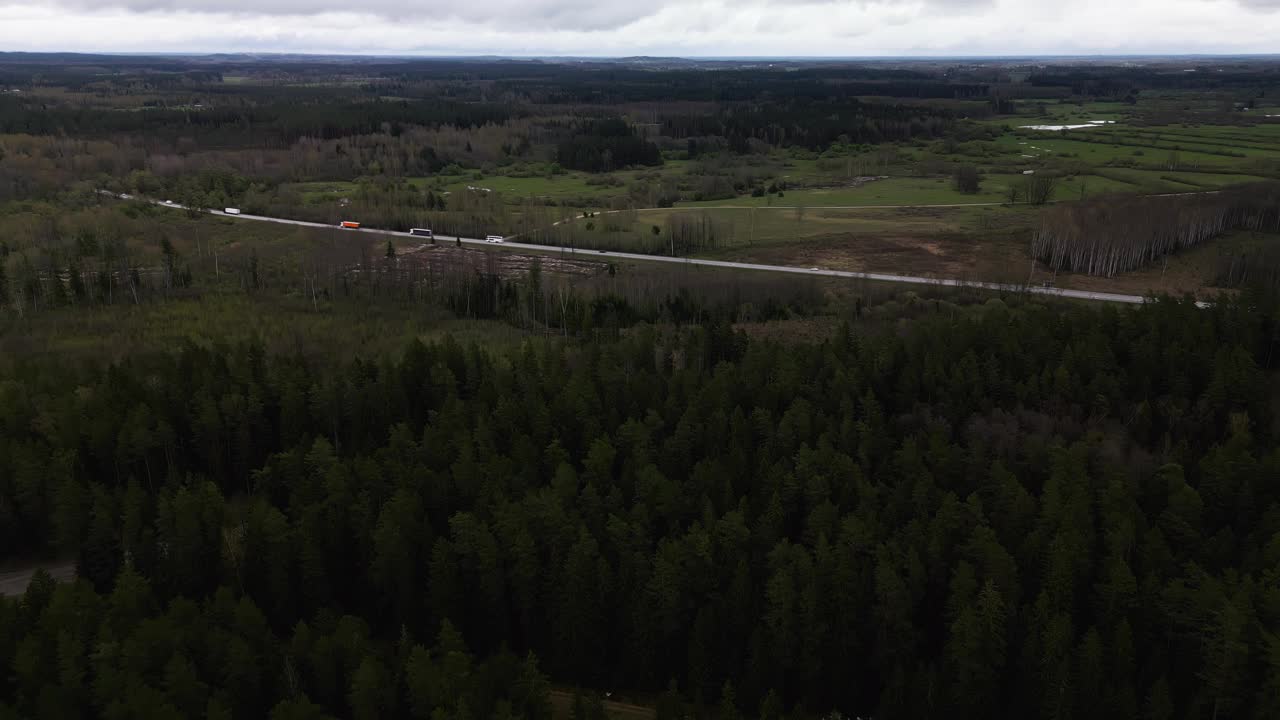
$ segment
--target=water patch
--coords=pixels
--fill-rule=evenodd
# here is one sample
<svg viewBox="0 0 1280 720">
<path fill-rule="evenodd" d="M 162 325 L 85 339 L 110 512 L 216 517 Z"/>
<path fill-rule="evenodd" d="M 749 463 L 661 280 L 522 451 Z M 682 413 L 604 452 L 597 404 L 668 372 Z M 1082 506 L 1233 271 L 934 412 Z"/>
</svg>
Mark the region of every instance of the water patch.
<svg viewBox="0 0 1280 720">
<path fill-rule="evenodd" d="M 1114 120 L 1095 120 L 1082 124 L 1044 125 L 1037 125 L 1019 126 L 1023 129 L 1027 129 L 1047 131 L 1055 131 L 1094 128 L 1109 124 L 1115 124 Z"/>
</svg>

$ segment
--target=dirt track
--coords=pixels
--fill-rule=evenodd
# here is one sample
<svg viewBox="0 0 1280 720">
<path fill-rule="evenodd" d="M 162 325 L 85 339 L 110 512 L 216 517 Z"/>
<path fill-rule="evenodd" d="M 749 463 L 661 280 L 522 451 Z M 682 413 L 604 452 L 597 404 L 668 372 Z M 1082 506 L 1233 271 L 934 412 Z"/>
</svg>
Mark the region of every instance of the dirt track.
<svg viewBox="0 0 1280 720">
<path fill-rule="evenodd" d="M 604 700 L 603 705 L 606 712 L 612 720 L 653 720 L 656 714 L 653 708 L 609 700 Z M 558 720 L 571 717 L 573 702 L 573 692 L 566 690 L 552 690 L 550 694 L 554 712 L 554 717 Z"/>
</svg>

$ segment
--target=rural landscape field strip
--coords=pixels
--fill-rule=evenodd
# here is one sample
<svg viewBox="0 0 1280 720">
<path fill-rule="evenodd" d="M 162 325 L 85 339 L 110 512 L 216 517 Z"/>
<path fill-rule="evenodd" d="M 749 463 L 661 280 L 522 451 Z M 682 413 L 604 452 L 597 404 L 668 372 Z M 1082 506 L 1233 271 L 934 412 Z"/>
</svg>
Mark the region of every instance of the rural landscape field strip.
<svg viewBox="0 0 1280 720">
<path fill-rule="evenodd" d="M 935 278 L 864 272 L 763 264 L 618 252 L 605 253 L 546 245 L 506 241 L 497 244 L 484 239 L 439 235 L 438 239 L 501 249 L 567 253 L 571 255 L 590 255 L 598 258 L 602 253 L 614 258 L 646 262 L 659 262 L 743 270 L 751 270 L 805 275 L 947 287 L 975 288 L 1003 292 L 1019 292 L 1081 300 L 1133 304 L 1146 302 L 1144 296 L 1067 289 L 1054 287 L 1018 285 L 946 278 Z M 270 222 L 308 227 L 329 228 L 333 226 L 321 223 L 243 214 L 229 215 L 225 212 L 211 209 L 204 212 L 212 215 L 252 221 Z M 345 229 L 346 231 L 381 236 L 402 237 L 403 232 L 361 227 Z M 186 210 L 184 206 L 152 200 L 157 206 Z"/>
</svg>

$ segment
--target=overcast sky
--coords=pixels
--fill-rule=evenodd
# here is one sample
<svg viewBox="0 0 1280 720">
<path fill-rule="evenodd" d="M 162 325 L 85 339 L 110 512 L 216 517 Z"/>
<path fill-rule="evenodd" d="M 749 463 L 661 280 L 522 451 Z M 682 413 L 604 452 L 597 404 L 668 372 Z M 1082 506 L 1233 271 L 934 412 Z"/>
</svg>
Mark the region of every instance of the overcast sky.
<svg viewBox="0 0 1280 720">
<path fill-rule="evenodd" d="M 15 0 L 0 0 L 0 51 L 233 52 L 243 51 L 447 55 L 473 54 L 538 55 L 824 56 L 1151 53 L 1280 53 L 1280 0 L 359 0 Z"/>
</svg>

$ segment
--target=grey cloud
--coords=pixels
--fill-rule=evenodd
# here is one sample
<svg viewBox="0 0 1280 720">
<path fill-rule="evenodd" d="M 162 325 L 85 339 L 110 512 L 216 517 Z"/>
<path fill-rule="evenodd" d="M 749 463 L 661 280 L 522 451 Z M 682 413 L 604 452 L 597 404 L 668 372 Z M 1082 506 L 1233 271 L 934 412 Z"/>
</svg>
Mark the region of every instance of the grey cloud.
<svg viewBox="0 0 1280 720">
<path fill-rule="evenodd" d="M 963 9 L 987 7 L 996 4 L 997 0 L 791 0 L 784 2 L 777 0 L 754 0 L 755 4 L 775 6 L 780 9 L 803 6 L 855 5 L 860 7 L 875 6 L 893 7 L 897 6 L 924 5 L 934 8 L 955 9 Z M 1254 0 L 1252 1 L 1280 2 L 1280 0 Z"/>
<path fill-rule="evenodd" d="M 312 15 L 329 12 L 370 14 L 395 20 L 425 22 L 449 20 L 506 30 L 517 29 L 588 31 L 617 29 L 658 12 L 664 4 L 663 0 L 640 3 L 629 0 L 416 0 L 409 2 L 394 0 L 364 0 L 358 3 L 347 0 L 104 0 L 61 0 L 60 5 L 82 10 L 120 9 L 135 12 L 184 12 L 259 15 Z"/>
<path fill-rule="evenodd" d="M 752 6 L 783 12 L 799 7 L 830 6 L 897 6 L 923 4 L 934 8 L 961 12 L 991 6 L 997 0 L 410 0 L 406 2 L 397 0 L 239 0 L 52 0 L 55 4 L 77 10 L 119 9 L 142 13 L 192 12 L 271 16 L 314 15 L 322 13 L 353 13 L 374 15 L 396 21 L 433 22 L 451 21 L 503 31 L 556 31 L 583 32 L 616 30 L 655 15 L 669 7 L 693 9 L 714 6 L 718 12 L 731 12 L 735 7 Z M 1280 0 L 1239 0 L 1248 3 L 1280 3 Z"/>
</svg>

